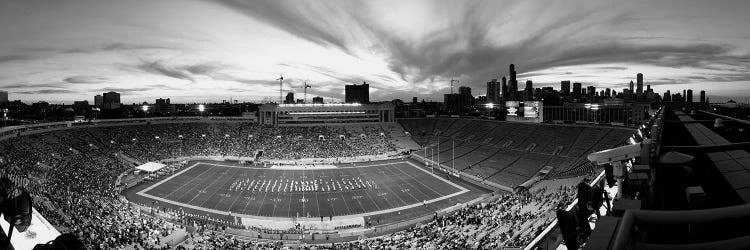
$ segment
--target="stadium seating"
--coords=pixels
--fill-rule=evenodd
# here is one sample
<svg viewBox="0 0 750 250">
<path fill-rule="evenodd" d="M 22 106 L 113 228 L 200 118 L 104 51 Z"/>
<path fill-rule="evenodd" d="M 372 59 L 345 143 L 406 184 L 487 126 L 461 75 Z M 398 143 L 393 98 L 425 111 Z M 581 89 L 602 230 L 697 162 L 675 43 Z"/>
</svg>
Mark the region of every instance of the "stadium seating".
<svg viewBox="0 0 750 250">
<path fill-rule="evenodd" d="M 437 159 L 437 153 L 444 167 L 453 167 L 478 178 L 511 188 L 515 187 L 529 179 L 545 166 L 552 166 L 550 177 L 569 177 L 585 174 L 593 171 L 595 166 L 587 161 L 585 156 L 593 152 L 617 146 L 623 143 L 632 131 L 620 128 L 562 125 L 535 124 L 448 118 L 399 119 L 403 127 L 412 134 L 414 141 L 426 147 L 427 158 Z M 451 149 L 451 142 L 455 143 L 455 160 L 453 160 L 454 153 Z M 440 151 L 436 152 L 438 139 L 440 143 Z M 422 157 L 426 151 L 416 152 Z"/>
</svg>

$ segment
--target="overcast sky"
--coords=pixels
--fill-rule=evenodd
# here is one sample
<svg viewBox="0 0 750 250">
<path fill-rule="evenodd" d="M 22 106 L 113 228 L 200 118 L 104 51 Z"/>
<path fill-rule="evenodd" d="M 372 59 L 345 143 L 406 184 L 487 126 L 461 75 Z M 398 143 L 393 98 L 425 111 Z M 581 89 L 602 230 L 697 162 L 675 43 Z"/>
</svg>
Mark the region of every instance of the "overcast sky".
<svg viewBox="0 0 750 250">
<path fill-rule="evenodd" d="M 1 0 L 0 9 L 0 89 L 8 91 L 12 100 L 62 102 L 69 103 L 75 100 L 92 100 L 95 94 L 110 90 L 121 92 L 124 103 L 149 101 L 162 96 L 177 102 L 219 101 L 232 98 L 242 101 L 278 100 L 278 74 L 284 75 L 284 92 L 293 91 L 301 98 L 304 80 L 309 82 L 308 99 L 316 95 L 332 98 L 343 98 L 343 85 L 366 81 L 371 84 L 371 100 L 411 99 L 412 96 L 442 101 L 442 94 L 450 91 L 450 78 L 459 79 L 459 86 L 471 86 L 473 95 L 485 95 L 486 81 L 508 75 L 508 64 L 515 62 L 520 81 L 533 80 L 535 87 L 554 86 L 557 90 L 561 79 L 620 90 L 640 72 L 657 92 L 706 89 L 709 95 L 750 96 L 750 1 L 661 0 L 625 1 L 527 1 L 358 1 L 344 0 L 338 1 L 142 0 Z"/>
</svg>

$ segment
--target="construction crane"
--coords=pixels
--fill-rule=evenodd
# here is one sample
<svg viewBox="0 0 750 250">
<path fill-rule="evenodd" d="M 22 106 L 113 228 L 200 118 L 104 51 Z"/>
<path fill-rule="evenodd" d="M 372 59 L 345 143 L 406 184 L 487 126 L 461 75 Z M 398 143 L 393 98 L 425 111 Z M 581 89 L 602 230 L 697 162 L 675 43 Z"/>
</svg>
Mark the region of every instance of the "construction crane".
<svg viewBox="0 0 750 250">
<path fill-rule="evenodd" d="M 282 91 L 283 92 L 282 88 L 283 78 L 284 80 L 283 75 L 280 74 L 280 77 L 277 79 L 275 80 L 278 80 L 280 84 L 280 90 L 279 95 L 280 93 L 279 100 L 279 105 L 283 103 L 283 95 Z"/>
<path fill-rule="evenodd" d="M 305 96 L 307 96 L 306 92 L 308 88 L 311 88 L 311 86 L 307 84 L 307 79 L 304 83 L 304 103 L 308 102 L 307 101 L 307 97 Z"/>
</svg>

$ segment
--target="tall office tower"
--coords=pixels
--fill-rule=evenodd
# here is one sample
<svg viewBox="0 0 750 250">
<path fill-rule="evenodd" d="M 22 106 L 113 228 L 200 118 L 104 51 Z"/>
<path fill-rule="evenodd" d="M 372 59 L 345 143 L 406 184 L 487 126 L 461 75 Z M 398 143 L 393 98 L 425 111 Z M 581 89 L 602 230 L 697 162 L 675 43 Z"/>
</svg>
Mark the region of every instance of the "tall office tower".
<svg viewBox="0 0 750 250">
<path fill-rule="evenodd" d="M 692 89 L 688 89 L 687 91 L 686 98 L 686 102 L 691 103 L 693 102 L 693 93 Z"/>
<path fill-rule="evenodd" d="M 642 100 L 644 92 L 643 91 L 643 75 L 642 73 L 638 73 L 637 76 L 637 88 L 636 92 L 638 100 Z"/>
<path fill-rule="evenodd" d="M 497 79 L 493 79 L 489 82 L 487 82 L 486 94 L 487 102 L 492 103 L 499 103 L 500 97 L 499 99 L 500 93 L 500 87 L 501 87 L 499 82 L 497 82 Z"/>
<path fill-rule="evenodd" d="M 686 101 L 687 93 L 685 89 L 683 89 L 682 97 L 682 101 L 684 102 Z"/>
<path fill-rule="evenodd" d="M 312 102 L 313 100 L 313 104 L 323 104 L 324 102 L 324 101 L 323 97 L 317 96 L 315 97 L 313 97 Z M 416 100 L 416 96 L 415 99 Z M 416 101 L 414 102 L 416 103 Z"/>
<path fill-rule="evenodd" d="M 561 81 L 561 89 L 560 91 L 563 96 L 569 96 L 570 94 L 570 81 L 568 80 L 564 81 Z"/>
<path fill-rule="evenodd" d="M 606 88 L 604 97 L 608 98 L 612 97 L 612 90 L 610 88 Z"/>
<path fill-rule="evenodd" d="M 596 94 L 596 87 L 592 86 L 587 86 L 587 91 L 586 91 L 587 93 L 590 98 L 594 97 Z"/>
<path fill-rule="evenodd" d="M 533 84 L 531 80 L 527 80 L 526 83 L 525 92 L 526 100 L 531 100 L 533 97 Z"/>
<path fill-rule="evenodd" d="M 0 91 L 0 104 L 7 104 L 9 101 L 8 96 L 8 92 L 6 91 Z"/>
<path fill-rule="evenodd" d="M 507 83 L 507 79 L 504 75 L 502 78 L 501 92 L 502 100 L 509 100 L 509 93 Z"/>
<path fill-rule="evenodd" d="M 518 85 L 516 77 L 516 73 L 514 64 L 510 64 L 510 73 L 509 92 L 511 96 L 516 96 L 518 91 Z"/>
<path fill-rule="evenodd" d="M 345 103 L 356 103 L 365 104 L 369 103 L 369 85 L 364 81 L 362 85 L 358 85 L 354 84 L 345 86 Z"/>
<path fill-rule="evenodd" d="M 417 97 L 413 97 L 412 100 L 412 104 L 417 104 L 418 100 L 418 98 Z"/>
<path fill-rule="evenodd" d="M 164 98 L 159 98 L 155 100 L 155 104 L 158 105 L 169 105 L 170 103 L 170 98 L 162 99 Z"/>
<path fill-rule="evenodd" d="M 286 95 L 286 97 L 284 103 L 285 104 L 294 104 L 295 102 L 294 97 L 294 93 L 290 92 Z"/>
<path fill-rule="evenodd" d="M 664 101 L 669 102 L 671 102 L 672 101 L 671 94 L 669 90 L 667 90 L 664 94 Z"/>
<path fill-rule="evenodd" d="M 471 95 L 471 88 L 466 86 L 462 86 L 460 87 L 459 88 L 459 94 L 462 95 Z"/>
<path fill-rule="evenodd" d="M 706 91 L 702 90 L 700 92 L 700 103 L 706 103 L 706 99 L 705 92 Z"/>
<path fill-rule="evenodd" d="M 580 98 L 582 94 L 582 87 L 581 83 L 576 82 L 574 83 L 573 84 L 573 89 L 572 96 L 575 98 Z"/>
<path fill-rule="evenodd" d="M 104 93 L 103 96 L 103 102 L 102 109 L 116 109 L 120 108 L 120 95 L 119 93 L 110 91 L 111 92 Z"/>
<path fill-rule="evenodd" d="M 634 83 L 633 81 L 630 81 L 629 88 L 629 98 L 631 99 L 635 98 L 635 94 Z"/>
<path fill-rule="evenodd" d="M 473 98 L 471 95 L 471 87 L 461 86 L 459 89 L 459 93 L 449 94 L 444 94 L 444 103 L 447 110 L 451 113 L 455 114 L 468 112 L 473 103 Z"/>
<path fill-rule="evenodd" d="M 96 95 L 94 99 L 94 102 L 95 106 L 100 108 L 102 107 L 104 102 L 103 100 L 103 96 L 101 95 Z"/>
</svg>

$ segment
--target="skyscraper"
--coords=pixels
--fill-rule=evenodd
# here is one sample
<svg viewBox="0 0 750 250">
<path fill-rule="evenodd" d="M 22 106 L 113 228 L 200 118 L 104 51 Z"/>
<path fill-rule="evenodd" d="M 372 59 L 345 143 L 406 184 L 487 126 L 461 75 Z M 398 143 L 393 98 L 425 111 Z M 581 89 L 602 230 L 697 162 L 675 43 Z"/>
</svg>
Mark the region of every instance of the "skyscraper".
<svg viewBox="0 0 750 250">
<path fill-rule="evenodd" d="M 563 96 L 569 96 L 570 94 L 570 81 L 568 80 L 564 81 L 561 81 L 561 89 L 560 91 Z"/>
<path fill-rule="evenodd" d="M 693 93 L 692 89 L 688 89 L 687 91 L 686 98 L 686 102 L 691 103 L 693 102 Z"/>
<path fill-rule="evenodd" d="M 104 93 L 103 96 L 103 103 L 102 108 L 105 109 L 116 109 L 120 108 L 121 103 L 120 102 L 120 95 L 119 93 L 110 91 L 111 92 Z"/>
<path fill-rule="evenodd" d="M 489 82 L 487 82 L 487 86 L 486 93 L 487 102 L 494 103 L 499 103 L 500 101 L 500 89 L 501 87 L 499 82 L 497 82 L 497 79 L 493 79 Z"/>
<path fill-rule="evenodd" d="M 635 94 L 634 83 L 633 81 L 630 81 L 629 86 L 629 93 L 628 98 L 631 99 L 635 98 Z"/>
<path fill-rule="evenodd" d="M 162 99 L 164 98 L 159 98 L 155 100 L 155 104 L 158 105 L 169 105 L 170 103 L 170 98 Z"/>
<path fill-rule="evenodd" d="M 312 102 L 313 100 L 313 104 L 323 104 L 324 102 L 324 101 L 323 97 L 317 96 L 315 97 L 313 97 Z"/>
<path fill-rule="evenodd" d="M 464 95 L 471 95 L 471 88 L 466 86 L 462 86 L 460 87 L 459 88 L 459 94 Z"/>
<path fill-rule="evenodd" d="M 508 95 L 509 95 L 508 92 L 507 79 L 504 75 L 502 78 L 501 92 L 502 94 L 502 99 L 505 100 L 509 100 Z"/>
<path fill-rule="evenodd" d="M 510 64 L 510 68 L 509 66 L 510 72 L 510 77 L 509 90 L 508 90 L 510 95 L 514 97 L 517 95 L 518 89 L 518 85 L 516 77 L 516 73 L 514 64 Z M 510 98 L 513 99 L 515 98 Z"/>
<path fill-rule="evenodd" d="M 103 100 L 103 96 L 101 95 L 96 95 L 94 99 L 94 102 L 95 106 L 100 108 L 102 107 L 104 102 Z"/>
<path fill-rule="evenodd" d="M 682 97 L 682 101 L 684 102 L 688 99 L 685 98 L 687 97 L 687 93 L 685 89 L 683 89 Z"/>
<path fill-rule="evenodd" d="M 588 96 L 590 97 L 588 98 L 593 98 L 596 94 L 596 87 L 594 86 L 587 86 L 587 91 L 586 91 Z"/>
<path fill-rule="evenodd" d="M 705 92 L 706 91 L 702 90 L 700 92 L 700 103 L 706 103 L 706 99 Z"/>
<path fill-rule="evenodd" d="M 526 82 L 525 93 L 525 99 L 528 100 L 534 99 L 533 98 L 533 84 L 531 80 L 527 80 Z"/>
<path fill-rule="evenodd" d="M 643 99 L 643 75 L 642 73 L 638 73 L 637 76 L 637 88 L 636 93 L 638 101 Z"/>
<path fill-rule="evenodd" d="M 0 104 L 7 104 L 9 101 L 8 96 L 8 92 L 6 91 L 0 91 Z"/>
<path fill-rule="evenodd" d="M 354 84 L 345 86 L 345 103 L 356 103 L 365 104 L 369 103 L 369 85 L 364 81 L 362 85 L 358 85 Z"/>
<path fill-rule="evenodd" d="M 284 103 L 285 104 L 293 104 L 295 103 L 294 94 L 293 92 L 289 92 L 286 96 Z"/>
<path fill-rule="evenodd" d="M 572 96 L 575 98 L 580 98 L 582 93 L 582 87 L 581 83 L 577 82 L 573 83 L 573 89 Z"/>
</svg>

